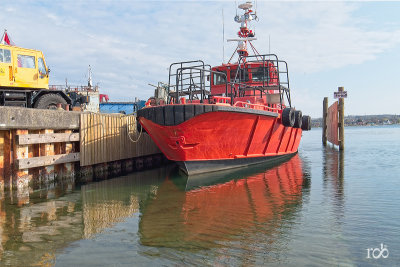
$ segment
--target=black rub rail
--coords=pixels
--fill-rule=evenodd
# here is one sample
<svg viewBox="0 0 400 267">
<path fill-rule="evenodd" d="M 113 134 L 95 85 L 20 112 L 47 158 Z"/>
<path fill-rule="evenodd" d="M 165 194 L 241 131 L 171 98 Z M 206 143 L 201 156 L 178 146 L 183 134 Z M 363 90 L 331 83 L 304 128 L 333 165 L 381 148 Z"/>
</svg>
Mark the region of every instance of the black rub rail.
<svg viewBox="0 0 400 267">
<path fill-rule="evenodd" d="M 167 126 L 172 126 L 180 124 L 194 117 L 205 113 L 214 112 L 231 112 L 253 114 L 257 115 L 261 115 L 273 117 L 277 117 L 278 113 L 261 110 L 247 108 L 227 106 L 221 106 L 213 104 L 179 104 L 177 105 L 168 105 L 160 106 L 148 107 L 138 110 L 137 116 L 145 118 L 151 121 L 160 125 Z"/>
</svg>

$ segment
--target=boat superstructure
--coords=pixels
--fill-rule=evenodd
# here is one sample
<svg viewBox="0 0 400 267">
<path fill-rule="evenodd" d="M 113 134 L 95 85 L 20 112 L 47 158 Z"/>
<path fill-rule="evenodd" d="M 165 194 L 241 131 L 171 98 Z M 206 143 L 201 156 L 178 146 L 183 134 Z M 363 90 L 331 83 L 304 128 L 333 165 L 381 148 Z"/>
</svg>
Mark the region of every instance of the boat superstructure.
<svg viewBox="0 0 400 267">
<path fill-rule="evenodd" d="M 254 32 L 248 27 L 248 23 L 258 17 L 253 11 L 251 1 L 238 6 L 244 14 L 235 16 L 235 21 L 241 24 L 237 39 L 227 40 L 239 42 L 235 51 L 237 62 L 231 63 L 232 57 L 228 63 L 213 67 L 200 60 L 172 63 L 169 68 L 168 101 L 151 98 L 144 109 L 138 111 L 138 121 L 168 159 L 176 161 L 188 175 L 250 165 L 267 161 L 280 160 L 284 157 L 289 157 L 297 152 L 303 130 L 310 130 L 310 116 L 302 116 L 302 112 L 293 108 L 291 103 L 288 65 L 274 54 L 260 54 L 251 42 L 256 40 Z M 254 52 L 249 55 L 249 47 Z"/>
</svg>

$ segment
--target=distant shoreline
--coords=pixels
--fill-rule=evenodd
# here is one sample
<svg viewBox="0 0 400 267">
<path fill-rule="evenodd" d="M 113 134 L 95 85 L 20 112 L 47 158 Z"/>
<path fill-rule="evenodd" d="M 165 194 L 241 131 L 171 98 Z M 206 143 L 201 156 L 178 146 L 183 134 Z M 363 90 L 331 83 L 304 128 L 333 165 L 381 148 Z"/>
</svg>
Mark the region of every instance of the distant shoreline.
<svg viewBox="0 0 400 267">
<path fill-rule="evenodd" d="M 400 125 L 400 123 L 395 123 L 397 124 L 375 124 L 371 125 L 373 124 L 363 125 L 345 125 L 345 127 L 372 127 L 383 126 L 387 126 Z M 322 128 L 322 126 L 320 125 L 312 125 L 312 128 Z"/>
<path fill-rule="evenodd" d="M 344 121 L 345 126 L 370 126 L 391 125 L 400 124 L 400 115 L 396 115 L 385 114 L 381 115 L 353 115 L 345 116 Z M 312 119 L 312 127 L 321 127 L 322 123 L 322 118 L 318 118 L 316 119 Z"/>
</svg>

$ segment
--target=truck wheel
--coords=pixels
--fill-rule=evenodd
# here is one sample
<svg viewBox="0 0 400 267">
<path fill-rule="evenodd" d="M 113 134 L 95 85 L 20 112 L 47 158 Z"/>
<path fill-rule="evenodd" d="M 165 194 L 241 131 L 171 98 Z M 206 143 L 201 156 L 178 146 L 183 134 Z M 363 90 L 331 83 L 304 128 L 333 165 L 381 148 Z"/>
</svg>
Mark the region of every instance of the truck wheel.
<svg viewBox="0 0 400 267">
<path fill-rule="evenodd" d="M 57 104 L 61 103 L 62 105 L 66 105 L 67 103 L 65 99 L 61 96 L 57 94 L 50 93 L 42 96 L 35 102 L 34 107 L 34 108 L 43 109 L 57 109 Z"/>
</svg>

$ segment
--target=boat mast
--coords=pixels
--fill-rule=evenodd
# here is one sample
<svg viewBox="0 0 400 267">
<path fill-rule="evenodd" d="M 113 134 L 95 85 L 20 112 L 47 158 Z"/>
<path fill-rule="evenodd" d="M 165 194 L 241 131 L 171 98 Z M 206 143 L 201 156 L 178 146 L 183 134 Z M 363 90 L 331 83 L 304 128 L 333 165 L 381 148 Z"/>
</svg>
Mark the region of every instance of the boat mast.
<svg viewBox="0 0 400 267">
<path fill-rule="evenodd" d="M 255 38 L 255 34 L 252 30 L 248 28 L 248 22 L 252 21 L 257 19 L 257 15 L 253 12 L 252 7 L 253 6 L 251 1 L 248 1 L 239 5 L 238 8 L 244 10 L 244 14 L 240 16 L 238 15 L 234 16 L 234 21 L 241 24 L 240 29 L 237 34 L 239 38 L 231 39 L 226 40 L 229 41 L 237 41 L 238 45 L 235 51 L 239 56 L 244 58 L 243 61 L 249 55 L 247 47 L 247 41 L 249 43 L 255 53 L 257 52 L 250 42 L 258 38 Z M 228 63 L 229 63 L 233 56 L 232 56 Z"/>
<path fill-rule="evenodd" d="M 92 76 L 91 67 L 89 64 L 88 71 L 88 86 L 90 90 L 92 87 Z"/>
</svg>

